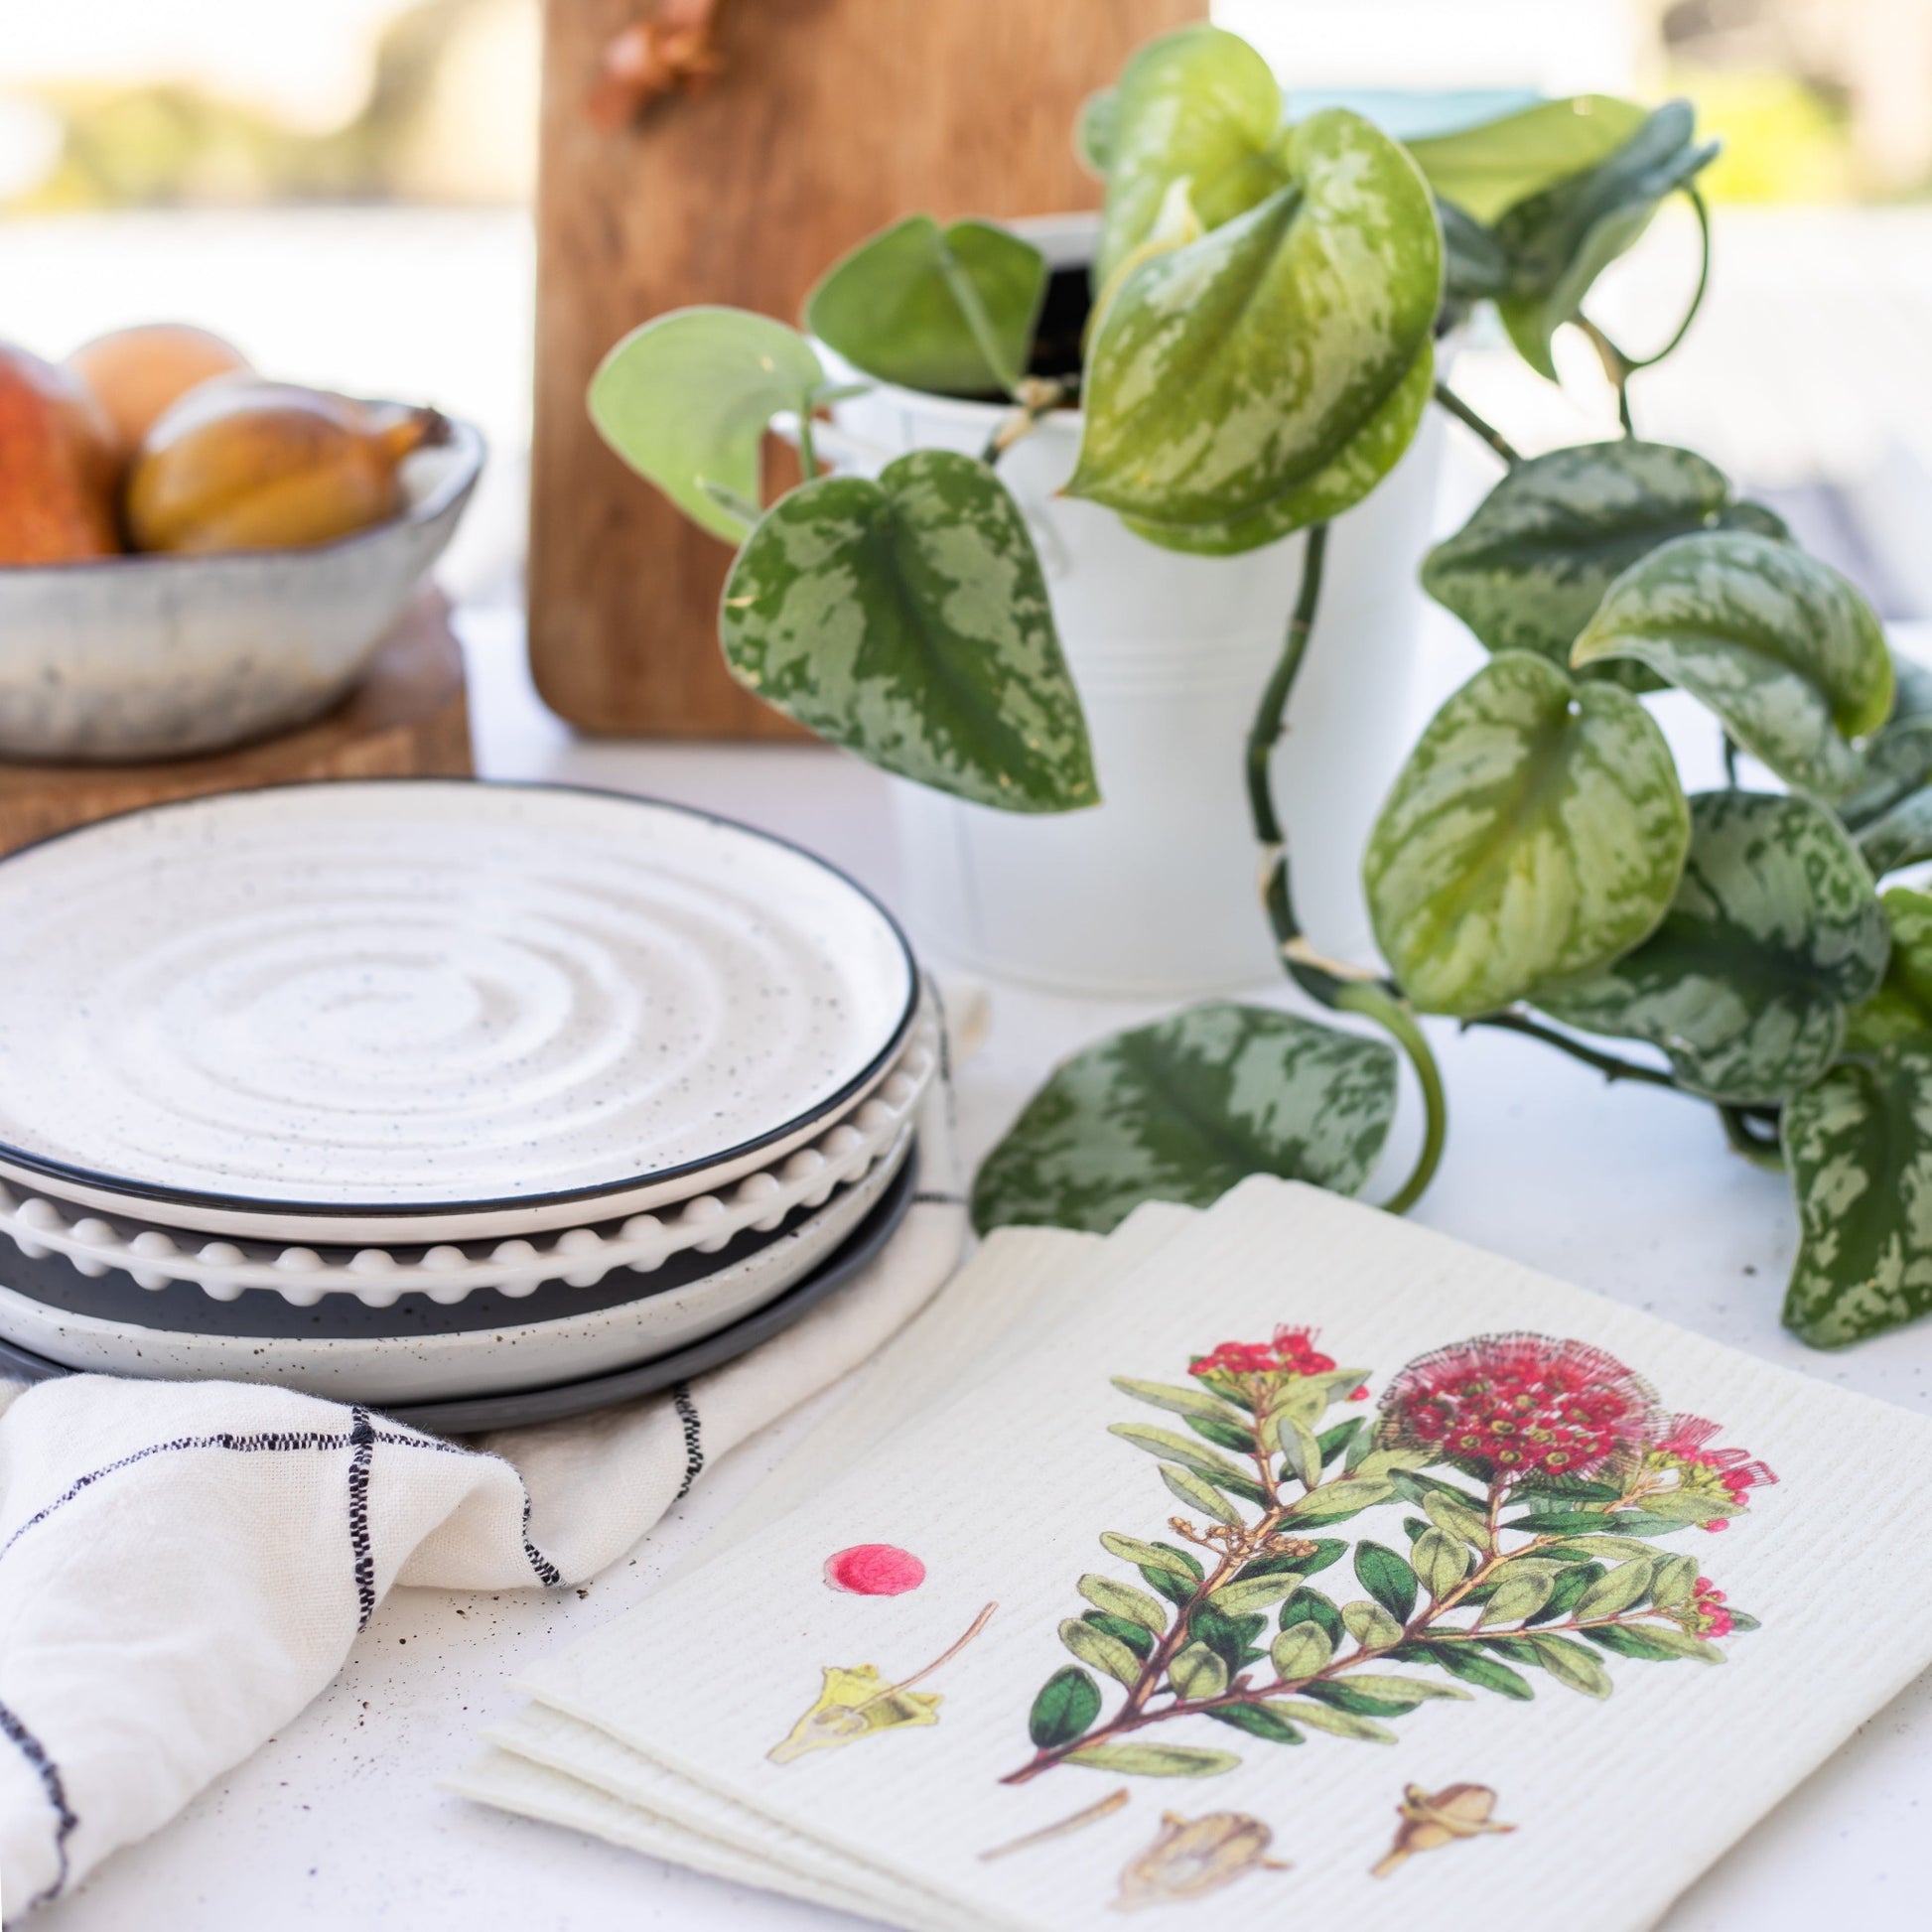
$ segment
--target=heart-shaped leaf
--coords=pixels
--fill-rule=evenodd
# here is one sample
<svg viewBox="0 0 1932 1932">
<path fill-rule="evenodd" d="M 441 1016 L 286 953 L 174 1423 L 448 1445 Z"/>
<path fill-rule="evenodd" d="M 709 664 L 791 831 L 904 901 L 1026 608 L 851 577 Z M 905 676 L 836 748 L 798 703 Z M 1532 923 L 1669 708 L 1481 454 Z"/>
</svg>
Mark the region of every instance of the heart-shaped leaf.
<svg viewBox="0 0 1932 1932">
<path fill-rule="evenodd" d="M 740 681 L 784 713 L 887 769 L 980 803 L 1017 811 L 1062 811 L 1094 803 L 1098 796 L 1084 717 L 1054 629 L 1044 579 L 1022 513 L 988 467 L 955 452 L 917 451 L 889 464 L 877 480 L 825 477 L 793 490 L 766 513 L 741 552 L 727 584 L 719 625 L 727 659 Z"/>
<path fill-rule="evenodd" d="M 1872 824 L 1932 783 L 1932 669 L 1894 653 L 1892 657 L 1894 699 L 1890 716 L 1865 747 L 1863 762 L 1857 785 L 1837 806 L 1840 817 L 1857 830 Z"/>
<path fill-rule="evenodd" d="M 1637 700 L 1611 685 L 1579 685 L 1545 658 L 1509 651 L 1496 655 L 1442 707 L 1412 752 L 1372 831 L 1364 862 L 1365 885 L 1377 941 L 1409 998 L 1423 1010 L 1470 1017 L 1507 1004 L 1543 984 L 1599 969 L 1651 933 L 1671 902 L 1689 840 L 1689 813 L 1664 737 Z"/>
<path fill-rule="evenodd" d="M 699 307 L 670 312 L 630 333 L 608 353 L 592 380 L 588 395 L 589 414 L 606 442 L 701 527 L 736 544 L 753 525 L 706 487 L 709 483 L 756 512 L 760 499 L 760 444 L 771 417 L 779 411 L 802 412 L 825 377 L 817 355 L 798 332 L 765 317 L 727 308 Z"/>
<path fill-rule="evenodd" d="M 1739 509 L 1755 519 L 1769 513 L 1732 503 L 1725 475 L 1698 454 L 1670 446 L 1625 439 L 1564 449 L 1519 464 L 1506 473 L 1463 527 L 1427 554 L 1421 578 L 1428 593 L 1461 619 L 1489 650 L 1531 650 L 1567 666 L 1572 647 L 1596 612 L 1611 581 L 1661 543 L 1703 529 L 1725 526 Z M 1618 662 L 1591 666 L 1593 675 L 1639 668 Z"/>
<path fill-rule="evenodd" d="M 1577 315 L 1600 271 L 1639 239 L 1663 199 L 1688 183 L 1718 154 L 1718 143 L 1696 144 L 1694 109 L 1681 99 L 1661 106 L 1603 160 L 1512 205 L 1495 223 L 1495 235 L 1512 261 L 1511 290 L 1497 306 L 1517 350 L 1542 374 L 1556 380 L 1550 345 L 1558 329 Z"/>
<path fill-rule="evenodd" d="M 1800 797 L 1718 791 L 1693 797 L 1691 849 L 1670 911 L 1650 938 L 1597 975 L 1531 996 L 1552 1017 L 1585 1031 L 1646 1040 L 1664 1050 L 1683 1085 L 1717 1100 L 1741 1104 L 1776 1104 L 1823 1073 L 1840 1051 L 1849 1011 L 1875 992 L 1889 947 L 1885 919 L 1867 871 L 1847 833 L 1829 813 Z"/>
<path fill-rule="evenodd" d="M 872 237 L 835 264 L 814 287 L 805 304 L 806 327 L 841 356 L 868 375 L 909 388 L 955 394 L 1010 393 L 1026 370 L 1049 273 L 1043 255 L 1030 243 L 998 225 L 978 220 L 958 220 L 943 228 L 927 214 L 908 217 Z"/>
<path fill-rule="evenodd" d="M 1585 95 L 1541 102 L 1450 133 L 1409 140 L 1406 145 L 1437 193 L 1481 223 L 1492 223 L 1514 205 L 1605 160 L 1642 126 L 1646 112 L 1634 103 L 1603 95 Z"/>
<path fill-rule="evenodd" d="M 1081 452 L 1068 492 L 1163 525 L 1225 525 L 1268 514 L 1338 462 L 1413 374 L 1432 332 L 1443 286 L 1441 241 L 1428 189 L 1404 151 L 1365 120 L 1343 109 L 1326 109 L 1292 128 L 1285 150 L 1290 185 L 1193 242 L 1146 261 L 1128 280 L 1104 316 L 1088 361 Z"/>
<path fill-rule="evenodd" d="M 1784 1108 L 1780 1132 L 1799 1209 L 1800 1241 L 1783 1310 L 1784 1324 L 1813 1346 L 1835 1347 L 1879 1334 L 1932 1311 L 1932 1040 L 1904 1040 L 1840 1064 Z"/>
<path fill-rule="evenodd" d="M 1900 886 L 1883 893 L 1882 903 L 1890 934 L 1890 948 L 1883 979 L 1877 991 L 1850 1016 L 1845 1041 L 1848 1052 L 1865 1052 L 1896 1041 L 1932 1037 L 1932 896 Z"/>
<path fill-rule="evenodd" d="M 1268 1173 L 1353 1193 L 1364 1183 L 1386 1138 L 1396 1098 L 1396 1061 L 1387 1045 L 1269 1009 L 1212 1003 L 1103 1040 L 1061 1063 L 981 1168 L 973 1190 L 974 1219 L 982 1232 L 1009 1223 L 1048 1224 L 1107 1233 L 1145 1199 L 1167 1199 L 1205 1207 L 1249 1173 Z"/>
<path fill-rule="evenodd" d="M 1433 395 L 1435 363 L 1433 344 L 1425 344 L 1409 373 L 1334 460 L 1261 512 L 1227 522 L 1173 524 L 1136 516 L 1123 517 L 1127 527 L 1146 540 L 1166 548 L 1196 555 L 1230 556 L 1264 546 L 1312 524 L 1332 519 L 1370 493 L 1407 451 Z"/>
<path fill-rule="evenodd" d="M 1090 132 L 1105 155 L 1107 193 L 1094 274 L 1094 287 L 1102 286 L 1152 229 L 1171 185 L 1184 179 L 1203 227 L 1214 228 L 1266 199 L 1283 185 L 1287 172 L 1277 154 L 1283 114 L 1282 90 L 1266 61 L 1240 37 L 1204 24 L 1181 29 L 1149 43 L 1132 58 Z"/>
<path fill-rule="evenodd" d="M 1732 738 L 1792 786 L 1828 800 L 1844 795 L 1859 777 L 1860 759 L 1852 742 L 1882 726 L 1893 702 L 1891 662 L 1877 619 L 1855 587 L 1839 573 L 1794 545 L 1733 529 L 1689 535 L 1655 548 L 1614 581 L 1572 652 L 1577 667 L 1616 658 L 1635 660 L 1696 697 L 1722 719 Z"/>
</svg>

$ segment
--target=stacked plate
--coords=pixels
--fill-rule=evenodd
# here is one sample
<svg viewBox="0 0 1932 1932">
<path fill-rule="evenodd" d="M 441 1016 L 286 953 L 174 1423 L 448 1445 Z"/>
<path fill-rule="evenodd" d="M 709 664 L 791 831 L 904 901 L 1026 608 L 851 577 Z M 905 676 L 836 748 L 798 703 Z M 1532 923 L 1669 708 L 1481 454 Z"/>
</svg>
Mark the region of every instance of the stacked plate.
<svg viewBox="0 0 1932 1932">
<path fill-rule="evenodd" d="M 458 1430 L 563 1414 L 673 1382 L 754 1345 L 846 1282 L 888 1237 L 910 1194 L 913 1110 L 938 1061 L 937 1028 L 903 937 L 886 911 L 843 876 L 785 843 L 676 806 L 567 787 L 397 780 L 281 787 L 167 805 L 97 823 L 0 860 L 0 1347 L 19 1369 L 270 1379 Z"/>
</svg>

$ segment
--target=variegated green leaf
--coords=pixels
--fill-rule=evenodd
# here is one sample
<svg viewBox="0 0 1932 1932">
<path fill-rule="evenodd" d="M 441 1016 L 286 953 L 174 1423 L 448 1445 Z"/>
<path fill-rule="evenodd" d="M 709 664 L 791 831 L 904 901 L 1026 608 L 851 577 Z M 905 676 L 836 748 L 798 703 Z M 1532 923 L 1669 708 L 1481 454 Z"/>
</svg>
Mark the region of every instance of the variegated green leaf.
<svg viewBox="0 0 1932 1932">
<path fill-rule="evenodd" d="M 1164 1605 L 1149 1593 L 1094 1572 L 1081 1577 L 1077 1586 L 1079 1594 L 1101 1611 L 1140 1625 L 1156 1636 L 1163 1635 L 1169 1619 Z"/>
<path fill-rule="evenodd" d="M 815 352 L 798 332 L 763 316 L 721 307 L 695 307 L 661 315 L 625 337 L 605 356 L 590 385 L 588 404 L 592 421 L 607 444 L 701 527 L 735 544 L 745 539 L 760 503 L 761 439 L 774 413 L 802 411 L 825 376 Z M 708 484 L 747 507 L 749 516 L 726 504 Z"/>
<path fill-rule="evenodd" d="M 1882 903 L 1890 934 L 1890 948 L 1883 979 L 1877 991 L 1849 1017 L 1846 1037 L 1847 1050 L 1863 1053 L 1897 1041 L 1932 1037 L 1932 896 L 1899 886 L 1883 893 Z"/>
<path fill-rule="evenodd" d="M 1690 451 L 1628 438 L 1558 450 L 1510 468 L 1464 526 L 1427 554 L 1421 578 L 1428 593 L 1461 619 L 1490 651 L 1529 650 L 1568 666 L 1571 650 L 1616 576 L 1664 541 L 1745 517 L 1757 528 L 1770 513 L 1753 505 L 1732 505 L 1727 480 L 1714 465 Z M 1654 688 L 1655 676 L 1635 665 L 1613 661 L 1591 667 L 1591 675 L 1635 675 Z"/>
<path fill-rule="evenodd" d="M 1058 1633 L 1063 1644 L 1080 1662 L 1131 1688 L 1138 1682 L 1142 1666 L 1134 1651 L 1120 1639 L 1079 1618 L 1067 1618 L 1060 1623 Z"/>
<path fill-rule="evenodd" d="M 1683 1085 L 1723 1102 L 1774 1105 L 1819 1076 L 1839 1053 L 1849 1012 L 1877 990 L 1889 947 L 1885 917 L 1866 867 L 1837 819 L 1802 797 L 1720 791 L 1692 798 L 1692 845 L 1671 908 L 1651 937 L 1598 974 L 1531 996 L 1553 1018 L 1587 1032 L 1647 1040 L 1664 1051 Z"/>
<path fill-rule="evenodd" d="M 1070 810 L 1099 800 L 1084 717 L 1056 635 L 1041 568 L 1019 508 L 987 467 L 955 452 L 918 451 L 890 463 L 877 480 L 824 477 L 791 492 L 766 512 L 741 553 L 727 583 L 719 626 L 727 659 L 741 683 L 798 722 L 891 771 L 985 805 L 1030 812 Z"/>
<path fill-rule="evenodd" d="M 1514 204 L 1495 221 L 1495 234 L 1512 262 L 1511 289 L 1497 307 L 1518 351 L 1544 376 L 1557 379 L 1550 346 L 1556 331 L 1579 312 L 1598 274 L 1640 237 L 1663 199 L 1693 180 L 1718 153 L 1718 143 L 1696 144 L 1694 110 L 1682 100 L 1662 105 L 1601 161 Z"/>
<path fill-rule="evenodd" d="M 853 366 L 876 378 L 913 389 L 970 395 L 1010 391 L 1027 367 L 1048 277 L 1045 259 L 1032 244 L 994 223 L 958 220 L 942 229 L 931 216 L 918 213 L 871 237 L 835 264 L 809 293 L 804 314 L 810 331 Z M 976 320 L 962 303 L 962 282 L 980 311 Z"/>
<path fill-rule="evenodd" d="M 1077 113 L 1074 137 L 1075 152 L 1084 167 L 1097 179 L 1104 182 L 1112 165 L 1118 107 L 1118 91 L 1113 86 L 1095 90 L 1086 97 Z"/>
<path fill-rule="evenodd" d="M 1883 725 L 1892 704 L 1892 665 L 1877 620 L 1860 593 L 1841 574 L 1793 545 L 1743 531 L 1711 531 L 1676 539 L 1651 552 L 1616 579 L 1572 653 L 1578 668 L 1609 659 L 1635 660 L 1692 694 L 1720 717 L 1732 737 L 1789 784 L 1828 800 L 1844 795 L 1858 779 L 1861 759 L 1852 743 Z"/>
<path fill-rule="evenodd" d="M 1009 1223 L 1057 1225 L 1107 1233 L 1144 1200 L 1163 1198 L 1205 1207 L 1249 1173 L 1267 1173 L 1354 1193 L 1368 1176 L 1392 1120 L 1396 1089 L 1395 1055 L 1384 1044 L 1265 1008 L 1212 1003 L 1104 1040 L 1060 1064 L 981 1168 L 972 1194 L 975 1221 L 982 1232 Z"/>
<path fill-rule="evenodd" d="M 1860 851 L 1874 876 L 1881 877 L 1932 858 L 1932 786 L 1911 793 L 1856 833 Z"/>
<path fill-rule="evenodd" d="M 1407 451 L 1432 397 L 1435 367 L 1434 345 L 1426 343 L 1408 373 L 1332 461 L 1259 513 L 1229 521 L 1181 524 L 1129 515 L 1122 519 L 1135 534 L 1162 547 L 1189 554 L 1227 556 L 1262 547 L 1310 525 L 1335 518 L 1371 492 Z"/>
<path fill-rule="evenodd" d="M 1187 27 L 1149 43 L 1131 59 L 1098 119 L 1083 114 L 1081 139 L 1094 152 L 1090 134 L 1104 152 L 1107 193 L 1093 280 L 1097 289 L 1152 230 L 1171 185 L 1184 179 L 1204 227 L 1216 227 L 1255 206 L 1281 187 L 1288 177 L 1279 153 L 1283 106 L 1281 89 L 1266 61 L 1240 37 L 1203 24 Z"/>
<path fill-rule="evenodd" d="M 1444 313 L 1458 317 L 1478 301 L 1496 298 L 1507 290 L 1510 265 L 1506 254 L 1489 229 L 1439 192 L 1437 196 L 1437 212 L 1443 235 L 1445 266 Z"/>
<path fill-rule="evenodd" d="M 1644 122 L 1646 112 L 1634 103 L 1599 94 L 1544 101 L 1453 132 L 1408 140 L 1406 144 L 1436 192 L 1482 223 L 1491 223 L 1514 205 L 1601 162 L 1631 137 Z"/>
<path fill-rule="evenodd" d="M 1908 1039 L 1842 1063 L 1784 1107 L 1780 1131 L 1798 1204 L 1800 1242 L 1784 1304 L 1783 1322 L 1813 1346 L 1839 1346 L 1886 1331 L 1932 1311 L 1932 1041 Z"/>
<path fill-rule="evenodd" d="M 1226 542 L 1226 527 L 1262 519 L 1275 536 L 1284 533 L 1284 509 L 1313 489 L 1317 515 L 1333 514 L 1347 488 L 1368 488 L 1401 452 L 1388 426 L 1412 421 L 1418 362 L 1430 341 L 1443 285 L 1441 241 L 1428 189 L 1403 150 L 1359 116 L 1328 108 L 1294 126 L 1287 140 L 1290 185 L 1200 239 L 1143 263 L 1113 300 L 1091 348 L 1083 394 L 1085 431 L 1069 491 L 1162 527 L 1210 526 L 1216 542 Z M 1349 445 L 1366 430 L 1380 466 L 1350 457 Z"/>
<path fill-rule="evenodd" d="M 1410 999 L 1425 1011 L 1470 1016 L 1494 1010 L 1553 980 L 1594 971 L 1648 935 L 1671 902 L 1689 840 L 1689 812 L 1663 735 L 1635 698 L 1606 684 L 1581 686 L 1541 656 L 1499 653 L 1442 707 L 1411 754 L 1373 829 L 1364 862 L 1365 885 L 1378 944 Z"/>
<path fill-rule="evenodd" d="M 1840 816 L 1855 829 L 1866 827 L 1932 785 L 1932 669 L 1893 652 L 1894 700 L 1890 717 L 1866 745 L 1858 784 L 1837 806 Z"/>
</svg>

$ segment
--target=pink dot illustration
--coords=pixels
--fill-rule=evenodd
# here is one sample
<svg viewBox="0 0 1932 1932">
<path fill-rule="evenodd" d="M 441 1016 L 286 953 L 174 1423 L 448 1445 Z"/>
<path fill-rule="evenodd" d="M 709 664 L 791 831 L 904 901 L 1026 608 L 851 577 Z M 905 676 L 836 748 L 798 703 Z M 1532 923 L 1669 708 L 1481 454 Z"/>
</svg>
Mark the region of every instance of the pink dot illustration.
<svg viewBox="0 0 1932 1932">
<path fill-rule="evenodd" d="M 823 1570 L 828 1587 L 846 1592 L 870 1595 L 897 1595 L 916 1588 L 925 1581 L 925 1566 L 916 1556 L 898 1547 L 883 1544 L 864 1544 L 841 1550 L 828 1559 Z"/>
</svg>

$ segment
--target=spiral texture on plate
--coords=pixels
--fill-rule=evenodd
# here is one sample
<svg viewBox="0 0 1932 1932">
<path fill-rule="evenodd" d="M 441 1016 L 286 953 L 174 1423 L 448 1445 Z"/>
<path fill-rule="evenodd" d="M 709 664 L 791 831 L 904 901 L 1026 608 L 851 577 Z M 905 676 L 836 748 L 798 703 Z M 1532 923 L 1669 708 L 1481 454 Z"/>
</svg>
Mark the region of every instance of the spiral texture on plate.
<svg viewBox="0 0 1932 1932">
<path fill-rule="evenodd" d="M 321 1208 L 353 1204 L 413 1208 L 587 1192 L 709 1162 L 829 1110 L 874 1069 L 901 1033 L 914 995 L 911 965 L 896 927 L 864 894 L 808 856 L 741 828 L 647 801 L 555 788 L 411 781 L 301 786 L 199 800 L 111 820 L 0 861 L 0 1152 L 125 1186 Z"/>
</svg>

